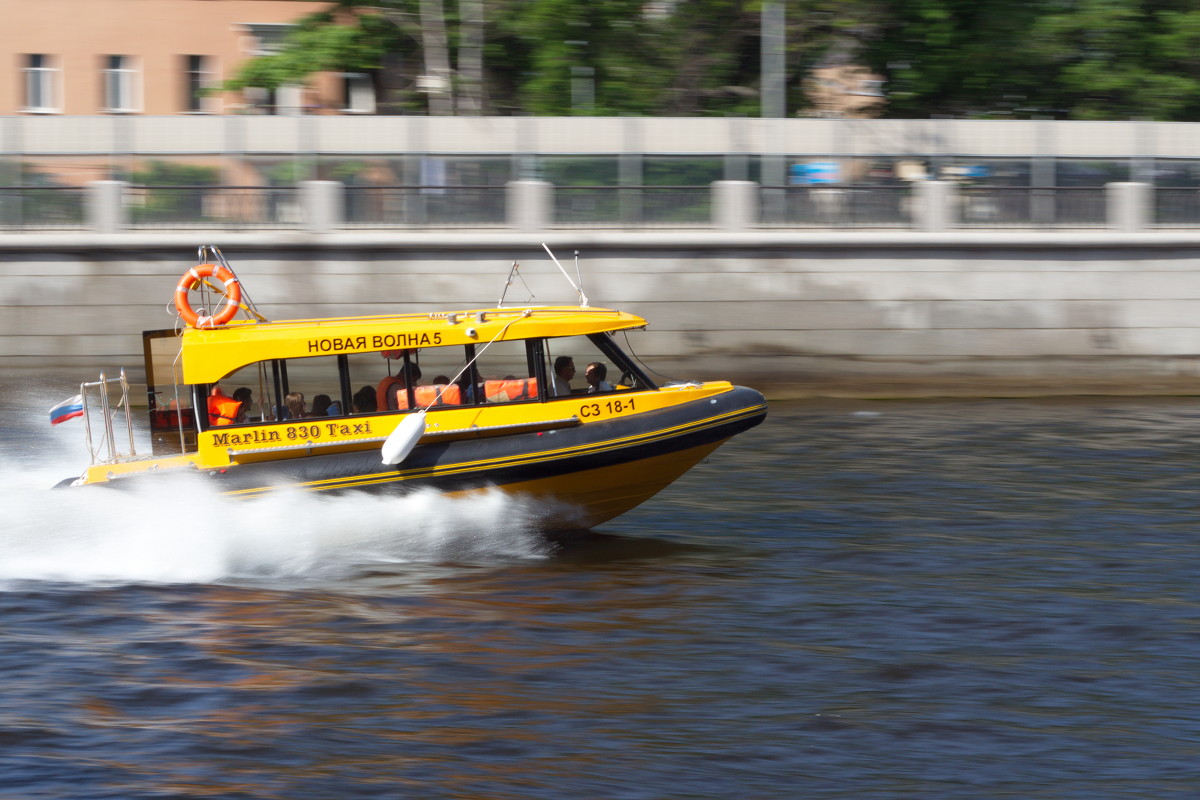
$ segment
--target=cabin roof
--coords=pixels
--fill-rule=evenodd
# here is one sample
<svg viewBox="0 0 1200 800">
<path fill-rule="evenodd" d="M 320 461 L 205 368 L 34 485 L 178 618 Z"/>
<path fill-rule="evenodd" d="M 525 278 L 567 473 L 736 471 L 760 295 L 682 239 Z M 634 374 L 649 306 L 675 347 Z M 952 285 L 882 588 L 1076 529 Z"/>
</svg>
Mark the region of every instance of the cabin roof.
<svg viewBox="0 0 1200 800">
<path fill-rule="evenodd" d="M 635 315 L 603 308 L 560 306 L 548 307 L 474 309 L 452 312 L 236 323 L 215 329 L 186 328 L 182 336 L 183 378 L 187 384 L 214 383 L 238 369 L 260 361 L 371 352 L 437 346 L 474 344 L 485 345 L 490 342 L 582 335 L 644 327 L 647 321 Z"/>
</svg>

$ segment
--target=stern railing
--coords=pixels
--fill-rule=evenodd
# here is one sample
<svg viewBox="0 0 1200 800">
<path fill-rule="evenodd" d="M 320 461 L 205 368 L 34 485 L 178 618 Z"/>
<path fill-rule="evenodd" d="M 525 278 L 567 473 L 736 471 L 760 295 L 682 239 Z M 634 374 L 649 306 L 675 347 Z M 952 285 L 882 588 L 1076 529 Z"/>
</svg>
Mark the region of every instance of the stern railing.
<svg viewBox="0 0 1200 800">
<path fill-rule="evenodd" d="M 80 383 L 80 395 L 82 396 L 87 446 L 92 465 L 115 463 L 123 459 L 136 457 L 132 419 L 129 412 L 128 387 L 125 371 L 122 367 L 119 377 L 109 378 L 102 371 L 97 381 Z M 100 450 L 94 446 L 89 395 L 93 389 L 98 396 L 102 421 L 102 439 L 101 446 L 106 454 L 104 458 L 99 457 Z M 118 410 L 123 413 L 128 435 L 129 449 L 126 454 L 118 450 L 113 426 L 114 416 Z M 118 384 L 120 391 L 120 399 L 115 407 L 111 404 L 110 389 L 111 384 Z"/>
</svg>

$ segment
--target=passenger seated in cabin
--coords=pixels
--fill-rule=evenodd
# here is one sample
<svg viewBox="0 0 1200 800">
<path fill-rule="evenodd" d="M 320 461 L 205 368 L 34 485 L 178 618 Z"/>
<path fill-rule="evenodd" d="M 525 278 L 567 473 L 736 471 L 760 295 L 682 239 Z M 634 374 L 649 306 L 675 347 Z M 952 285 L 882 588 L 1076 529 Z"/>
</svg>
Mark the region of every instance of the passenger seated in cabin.
<svg viewBox="0 0 1200 800">
<path fill-rule="evenodd" d="M 585 369 L 585 378 L 588 384 L 587 393 L 610 392 L 615 388 L 610 383 L 605 380 L 607 373 L 607 368 L 605 364 L 601 362 L 590 362 Z"/>
<path fill-rule="evenodd" d="M 559 397 L 571 395 L 570 381 L 574 376 L 576 372 L 572 356 L 558 356 L 554 363 L 553 395 Z"/>
<path fill-rule="evenodd" d="M 376 390 L 369 386 L 363 386 L 355 394 L 353 398 L 354 412 L 358 414 L 369 413 L 375 412 L 378 408 L 376 398 Z"/>
<path fill-rule="evenodd" d="M 461 401 L 465 404 L 474 404 L 475 399 L 478 394 L 477 388 L 473 383 L 469 374 L 465 374 L 456 381 L 456 384 L 459 388 Z"/>
<path fill-rule="evenodd" d="M 236 423 L 244 423 L 249 421 L 249 413 L 252 407 L 252 393 L 250 389 L 246 387 L 241 387 L 236 389 L 232 398 L 240 402 L 236 418 Z"/>
<path fill-rule="evenodd" d="M 314 417 L 329 416 L 341 416 L 340 404 L 332 400 L 328 394 L 318 394 L 314 398 L 310 415 Z"/>
<path fill-rule="evenodd" d="M 397 410 L 401 407 L 398 401 L 398 393 L 406 393 L 407 384 L 402 374 L 387 376 L 380 381 L 376 389 L 376 398 L 377 410 L 381 411 L 388 410 Z M 411 381 L 413 384 L 422 377 L 421 369 L 414 364 L 410 364 L 409 369 Z"/>
<path fill-rule="evenodd" d="M 438 375 L 433 379 L 432 383 L 435 385 L 442 385 L 449 384 L 450 380 L 448 376 L 442 375 Z"/>
<path fill-rule="evenodd" d="M 233 424 L 237 418 L 240 405 L 239 401 L 226 395 L 219 385 L 214 385 L 207 400 L 209 424 L 211 426 L 220 426 Z"/>
<path fill-rule="evenodd" d="M 304 394 L 299 392 L 293 392 L 285 396 L 284 419 L 299 419 L 309 416 L 306 410 L 306 406 Z"/>
<path fill-rule="evenodd" d="M 375 401 L 376 409 L 380 411 L 395 410 L 395 391 L 405 389 L 403 378 L 399 375 L 388 375 L 381 379 L 375 390 Z"/>
</svg>

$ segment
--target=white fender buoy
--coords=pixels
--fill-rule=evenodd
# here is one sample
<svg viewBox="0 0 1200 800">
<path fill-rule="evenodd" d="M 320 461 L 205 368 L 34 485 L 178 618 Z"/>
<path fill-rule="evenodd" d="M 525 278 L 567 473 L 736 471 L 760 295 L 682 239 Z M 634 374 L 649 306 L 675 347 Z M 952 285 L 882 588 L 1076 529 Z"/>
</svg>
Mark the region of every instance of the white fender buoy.
<svg viewBox="0 0 1200 800">
<path fill-rule="evenodd" d="M 423 409 L 405 417 L 384 442 L 381 449 L 382 463 L 386 465 L 396 465 L 402 462 L 406 458 L 425 432 L 425 410 Z"/>
</svg>

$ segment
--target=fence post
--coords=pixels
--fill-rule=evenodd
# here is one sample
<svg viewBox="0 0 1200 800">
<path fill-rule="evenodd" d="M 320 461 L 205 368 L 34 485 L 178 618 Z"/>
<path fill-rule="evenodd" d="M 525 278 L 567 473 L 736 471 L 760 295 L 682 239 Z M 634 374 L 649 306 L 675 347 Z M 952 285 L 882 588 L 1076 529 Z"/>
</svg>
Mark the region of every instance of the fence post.
<svg viewBox="0 0 1200 800">
<path fill-rule="evenodd" d="M 550 182 L 531 180 L 510 181 L 506 185 L 506 218 L 508 227 L 527 233 L 538 232 L 550 226 L 553 221 L 553 186 Z"/>
<path fill-rule="evenodd" d="M 749 181 L 736 181 L 722 180 L 711 183 L 712 199 L 712 226 L 717 229 L 731 231 L 749 230 L 759 223 L 758 183 Z"/>
<path fill-rule="evenodd" d="M 302 207 L 302 216 L 306 230 L 312 233 L 328 233 L 340 227 L 345 221 L 345 188 L 342 183 L 335 181 L 302 181 L 300 185 L 300 195 Z"/>
<path fill-rule="evenodd" d="M 958 223 L 957 206 L 957 184 L 949 181 L 936 181 L 928 180 L 913 182 L 914 193 L 913 200 L 913 223 L 916 230 L 931 232 L 944 231 L 953 227 Z"/>
<path fill-rule="evenodd" d="M 87 186 L 86 223 L 89 229 L 97 233 L 118 233 L 125 229 L 128 223 L 128 216 L 124 198 L 125 181 L 90 181 Z"/>
<path fill-rule="evenodd" d="M 1107 224 L 1110 229 L 1125 232 L 1135 232 L 1145 229 L 1151 222 L 1152 187 L 1147 183 L 1129 182 L 1114 182 L 1106 185 Z"/>
</svg>

